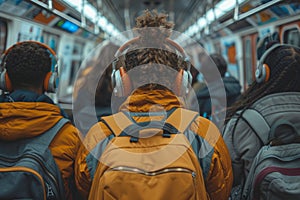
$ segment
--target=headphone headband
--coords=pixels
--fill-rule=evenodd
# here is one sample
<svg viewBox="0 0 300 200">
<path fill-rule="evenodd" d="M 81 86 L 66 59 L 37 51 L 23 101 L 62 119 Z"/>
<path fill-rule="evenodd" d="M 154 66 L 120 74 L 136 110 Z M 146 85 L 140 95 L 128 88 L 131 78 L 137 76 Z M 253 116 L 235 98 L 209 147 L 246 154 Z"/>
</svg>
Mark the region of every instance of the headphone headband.
<svg viewBox="0 0 300 200">
<path fill-rule="evenodd" d="M 119 57 L 122 52 L 130 45 L 136 42 L 140 39 L 140 37 L 136 37 L 126 42 L 122 45 L 121 45 L 115 54 L 116 59 L 118 57 Z"/>
<path fill-rule="evenodd" d="M 140 36 L 138 36 L 126 42 L 121 46 L 119 48 L 115 54 L 115 59 L 112 64 L 112 72 L 111 76 L 112 86 L 114 90 L 115 95 L 120 97 L 129 94 L 131 90 L 131 82 L 123 67 L 120 67 L 120 69 L 116 69 L 116 64 L 118 61 L 118 57 L 122 54 L 124 50 L 130 46 L 131 44 L 136 43 L 139 39 L 140 41 Z M 169 38 L 166 38 L 165 41 L 179 51 L 184 58 L 184 62 L 188 63 L 187 64 L 187 70 L 185 70 L 181 69 L 178 73 L 176 80 L 181 83 L 175 84 L 175 90 L 179 96 L 185 94 L 183 93 L 187 94 L 189 90 L 189 86 L 191 85 L 192 81 L 192 76 L 190 72 L 191 64 L 190 65 L 190 60 L 183 48 L 177 43 Z"/>
<path fill-rule="evenodd" d="M 118 58 L 123 52 L 126 48 L 132 44 L 137 42 L 141 37 L 139 36 L 137 37 L 136 37 L 126 42 L 122 45 L 119 48 L 115 54 L 115 58 Z M 171 38 L 166 38 L 165 41 L 177 49 L 182 55 L 185 59 L 186 62 L 190 61 L 189 60 L 189 58 L 184 49 L 177 43 L 173 40 L 169 39 Z"/>
<path fill-rule="evenodd" d="M 165 38 L 166 42 L 173 46 L 174 47 L 181 53 L 184 58 L 184 61 L 189 64 L 187 66 L 187 71 L 190 75 L 191 77 L 190 71 L 191 67 L 190 63 L 190 59 L 186 52 L 185 51 L 178 43 L 173 40 L 169 38 Z M 116 62 L 118 61 L 118 57 L 122 54 L 125 49 L 132 44 L 137 42 L 142 37 L 138 36 L 126 42 L 122 45 L 119 48 L 115 54 L 116 61 L 115 59 L 112 64 L 113 71 L 117 70 L 116 69 Z"/>
<path fill-rule="evenodd" d="M 43 47 L 49 51 L 55 58 L 57 58 L 56 54 L 52 48 L 51 48 L 47 45 L 43 43 L 37 41 L 31 40 L 26 41 L 18 42 L 10 47 L 6 50 L 5 49 L 4 55 L 6 55 L 15 47 L 22 44 L 29 43 L 27 44 L 33 43 L 37 44 Z"/>
</svg>

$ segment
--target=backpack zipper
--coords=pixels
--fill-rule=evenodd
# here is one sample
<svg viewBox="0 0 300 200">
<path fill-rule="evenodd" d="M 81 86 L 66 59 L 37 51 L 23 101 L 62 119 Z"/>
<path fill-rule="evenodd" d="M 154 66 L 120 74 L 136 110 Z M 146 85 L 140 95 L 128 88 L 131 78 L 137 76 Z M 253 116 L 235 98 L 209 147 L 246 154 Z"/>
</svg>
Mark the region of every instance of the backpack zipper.
<svg viewBox="0 0 300 200">
<path fill-rule="evenodd" d="M 169 168 L 153 172 L 147 172 L 147 171 L 136 168 L 129 167 L 123 166 L 118 166 L 120 167 L 115 167 L 108 170 L 105 172 L 114 171 L 119 171 L 132 172 L 142 174 L 148 176 L 154 176 L 166 173 L 173 172 L 179 172 L 190 173 L 193 179 L 197 178 L 196 177 L 196 173 L 193 171 L 189 169 L 179 167 L 175 168 Z"/>
<path fill-rule="evenodd" d="M 269 151 L 270 147 L 271 148 L 273 147 L 270 145 L 266 145 L 262 147 L 261 148 L 258 153 L 255 157 L 254 161 L 251 165 L 251 166 L 249 174 L 251 173 L 252 166 L 257 166 L 252 170 L 255 171 L 259 164 L 260 164 L 265 160 L 271 158 L 275 158 L 281 161 L 286 161 L 288 162 L 299 158 L 299 155 L 295 155 L 287 158 L 280 157 L 272 154 L 267 156 L 263 159 L 258 162 L 258 158 L 260 158 L 261 154 L 266 151 Z M 248 181 L 246 181 L 245 185 L 244 186 L 244 191 L 246 192 L 242 192 L 242 199 L 245 199 L 249 194 L 251 190 L 251 185 L 248 185 L 248 188 L 245 188 L 246 185 L 247 187 Z M 250 181 L 249 181 L 252 185 L 253 184 L 254 178 L 255 177 L 251 177 Z M 246 179 L 247 180 L 247 177 Z"/>
<path fill-rule="evenodd" d="M 18 161 L 22 158 L 30 158 L 38 162 L 42 168 L 43 170 L 50 178 L 54 183 L 57 189 L 58 188 L 59 188 L 58 184 L 55 178 L 51 173 L 45 166 L 43 162 L 36 156 L 35 156 L 28 154 L 24 154 L 24 155 L 18 158 L 13 158 L 15 159 L 10 158 L 7 158 L 0 156 L 0 160 L 2 160 L 7 161 L 12 163 Z"/>
<path fill-rule="evenodd" d="M 274 172 L 278 172 L 287 176 L 299 176 L 300 174 L 300 168 L 286 168 L 274 167 L 270 166 L 272 167 L 267 167 L 260 172 L 257 176 L 254 182 L 254 186 L 253 193 L 254 199 L 258 199 L 259 193 L 257 190 L 258 190 L 258 186 L 267 175 L 272 173 Z"/>
</svg>

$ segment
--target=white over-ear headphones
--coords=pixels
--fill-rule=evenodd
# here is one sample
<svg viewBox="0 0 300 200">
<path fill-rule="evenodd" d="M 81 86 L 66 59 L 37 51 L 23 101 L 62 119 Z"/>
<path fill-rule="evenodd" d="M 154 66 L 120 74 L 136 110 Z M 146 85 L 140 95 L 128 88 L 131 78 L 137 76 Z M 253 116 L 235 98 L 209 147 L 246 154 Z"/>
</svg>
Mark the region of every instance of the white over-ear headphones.
<svg viewBox="0 0 300 200">
<path fill-rule="evenodd" d="M 6 71 L 6 62 L 7 56 L 12 49 L 17 46 L 26 43 L 34 43 L 40 45 L 40 46 L 45 48 L 51 54 L 55 61 L 54 67 L 52 67 L 51 71 L 47 73 L 45 78 L 44 81 L 44 89 L 46 92 L 50 92 L 55 93 L 58 85 L 58 59 L 54 51 L 48 46 L 42 43 L 35 41 L 22 41 L 24 42 L 19 42 L 7 49 L 1 57 L 1 61 L 0 66 L 1 70 L 0 75 L 0 89 L 6 91 L 10 92 L 13 90 L 11 82 L 8 75 Z"/>
<path fill-rule="evenodd" d="M 265 51 L 258 63 L 255 73 L 256 82 L 259 83 L 267 82 L 269 80 L 270 76 L 270 68 L 265 62 L 265 61 L 268 56 L 272 52 L 276 49 L 283 46 L 292 47 L 296 49 L 298 49 L 300 48 L 293 45 L 287 44 L 275 44 Z"/>
<path fill-rule="evenodd" d="M 129 95 L 132 89 L 130 79 L 125 70 L 123 66 L 118 69 L 117 68 L 118 59 L 119 57 L 126 48 L 132 44 L 137 42 L 140 38 L 139 36 L 128 41 L 121 46 L 118 50 L 115 55 L 115 59 L 112 64 L 112 73 L 111 78 L 112 82 L 112 86 L 114 89 L 114 94 L 119 97 L 121 97 Z M 187 64 L 187 70 L 180 70 L 178 73 L 176 82 L 181 84 L 176 85 L 175 83 L 175 90 L 177 94 L 177 95 L 181 96 L 186 94 L 189 92 L 189 88 L 192 82 L 192 76 L 190 70 L 191 67 L 190 60 L 183 48 L 178 44 L 174 41 L 166 37 L 166 41 L 171 45 L 177 49 L 182 55 L 184 59 L 184 60 Z"/>
</svg>

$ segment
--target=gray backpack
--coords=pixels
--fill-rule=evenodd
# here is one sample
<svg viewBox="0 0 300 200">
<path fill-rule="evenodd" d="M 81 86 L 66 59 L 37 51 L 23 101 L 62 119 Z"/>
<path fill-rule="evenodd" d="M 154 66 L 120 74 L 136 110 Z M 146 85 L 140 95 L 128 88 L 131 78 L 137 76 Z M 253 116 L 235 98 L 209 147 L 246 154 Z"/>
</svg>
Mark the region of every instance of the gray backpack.
<svg viewBox="0 0 300 200">
<path fill-rule="evenodd" d="M 23 140 L 9 142 L 0 141 L 0 199 L 18 199 L 55 200 L 65 199 L 64 188 L 60 172 L 48 147 L 51 142 L 57 133 L 69 120 L 63 118 L 53 127 L 42 135 L 36 137 Z"/>
<path fill-rule="evenodd" d="M 247 121 L 250 126 L 255 132 L 265 146 L 262 147 L 254 159 L 252 164 L 242 192 L 242 199 L 261 199 L 265 200 L 270 199 L 275 200 L 279 199 L 290 200 L 295 200 L 300 198 L 300 134 L 293 124 L 280 118 L 270 127 L 262 115 L 254 109 L 247 109 L 243 114 L 243 118 Z"/>
</svg>

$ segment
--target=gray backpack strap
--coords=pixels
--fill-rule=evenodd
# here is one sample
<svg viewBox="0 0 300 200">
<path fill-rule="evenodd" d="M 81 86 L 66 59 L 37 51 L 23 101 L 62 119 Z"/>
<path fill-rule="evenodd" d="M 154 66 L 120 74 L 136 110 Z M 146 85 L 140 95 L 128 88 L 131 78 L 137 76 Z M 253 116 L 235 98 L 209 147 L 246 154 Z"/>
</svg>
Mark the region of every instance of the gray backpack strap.
<svg viewBox="0 0 300 200">
<path fill-rule="evenodd" d="M 192 123 L 199 115 L 199 113 L 197 112 L 181 108 L 177 108 L 174 112 L 172 112 L 170 116 L 167 118 L 165 122 L 171 125 L 177 129 L 180 133 L 184 133 Z"/>
<path fill-rule="evenodd" d="M 128 127 L 134 124 L 134 122 L 129 119 L 123 112 L 118 112 L 118 113 L 108 116 L 101 117 L 101 121 L 108 127 L 115 136 L 119 136 L 123 131 L 124 130 Z"/>
<path fill-rule="evenodd" d="M 46 150 L 49 146 L 53 139 L 59 131 L 66 123 L 71 122 L 67 119 L 65 118 L 62 118 L 51 128 L 44 133 L 34 138 L 29 139 L 29 144 L 35 146 L 35 144 L 39 144 L 38 146 L 39 150 Z"/>
<path fill-rule="evenodd" d="M 242 117 L 252 129 L 263 143 L 264 144 L 268 144 L 269 140 L 269 133 L 271 128 L 265 119 L 257 110 L 251 109 L 247 109 L 242 113 Z"/>
</svg>

